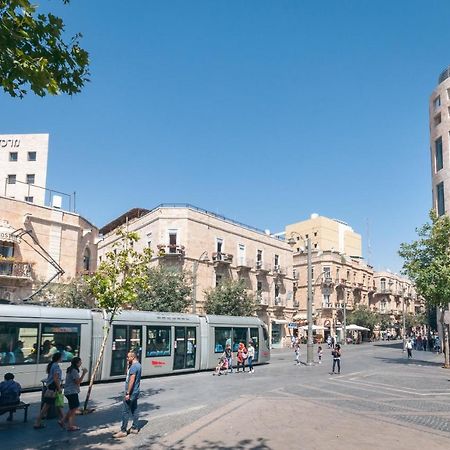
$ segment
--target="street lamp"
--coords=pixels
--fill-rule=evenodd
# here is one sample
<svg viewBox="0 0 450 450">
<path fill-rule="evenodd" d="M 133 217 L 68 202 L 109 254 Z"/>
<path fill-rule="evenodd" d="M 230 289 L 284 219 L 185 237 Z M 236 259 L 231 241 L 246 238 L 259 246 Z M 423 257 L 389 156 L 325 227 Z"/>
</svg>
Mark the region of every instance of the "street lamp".
<svg viewBox="0 0 450 450">
<path fill-rule="evenodd" d="M 405 300 L 405 289 L 406 288 L 402 287 L 402 303 L 403 323 L 403 352 L 405 352 L 406 348 L 406 319 Z"/>
<path fill-rule="evenodd" d="M 302 235 L 294 231 L 295 232 L 291 232 L 290 237 L 287 242 L 293 248 L 297 241 L 293 238 L 294 234 L 300 237 L 303 241 L 306 247 L 307 251 L 307 316 L 308 326 L 307 349 L 307 359 L 306 364 L 310 366 L 314 364 L 314 357 L 313 353 L 314 349 L 313 339 L 312 314 L 312 263 L 311 244 L 311 240 L 309 237 L 305 240 Z"/>
<path fill-rule="evenodd" d="M 205 262 L 209 261 L 208 255 L 208 251 L 203 251 L 199 258 L 194 261 L 193 270 L 193 279 L 192 300 L 192 313 L 196 315 L 196 304 L 197 284 L 197 275 L 199 264 L 201 261 L 205 261 Z"/>
</svg>

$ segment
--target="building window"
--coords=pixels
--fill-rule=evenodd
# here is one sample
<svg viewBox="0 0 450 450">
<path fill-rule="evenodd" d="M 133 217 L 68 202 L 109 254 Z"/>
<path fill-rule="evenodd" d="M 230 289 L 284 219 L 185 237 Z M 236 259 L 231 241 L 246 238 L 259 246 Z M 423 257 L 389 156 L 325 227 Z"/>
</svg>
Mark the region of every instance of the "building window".
<svg viewBox="0 0 450 450">
<path fill-rule="evenodd" d="M 151 249 L 151 245 L 152 233 L 148 233 L 147 236 L 147 247 Z"/>
<path fill-rule="evenodd" d="M 216 251 L 219 255 L 220 254 L 223 252 L 223 239 L 221 238 L 216 238 Z"/>
<path fill-rule="evenodd" d="M 274 264 L 275 268 L 278 268 L 279 266 L 279 255 L 274 255 Z"/>
<path fill-rule="evenodd" d="M 14 255 L 14 246 L 12 243 L 4 242 L 0 242 L 0 257 L 3 258 L 12 258 Z"/>
<path fill-rule="evenodd" d="M 27 202 L 32 203 L 34 202 L 34 197 L 32 196 L 25 196 L 24 200 Z"/>
<path fill-rule="evenodd" d="M 8 175 L 7 180 L 7 184 L 16 184 L 16 175 Z"/>
<path fill-rule="evenodd" d="M 328 294 L 323 294 L 323 307 L 327 308 L 331 307 L 330 300 L 330 295 Z"/>
<path fill-rule="evenodd" d="M 27 174 L 26 177 L 26 183 L 29 184 L 35 184 L 35 174 Z"/>
<path fill-rule="evenodd" d="M 437 195 L 437 208 L 438 216 L 441 216 L 445 214 L 444 190 L 444 182 L 440 182 L 436 187 Z"/>
<path fill-rule="evenodd" d="M 441 101 L 440 96 L 437 96 L 434 100 L 433 102 L 434 110 L 438 109 L 441 105 Z"/>
<path fill-rule="evenodd" d="M 83 270 L 88 272 L 90 271 L 90 267 L 91 253 L 89 249 L 90 248 L 86 248 L 84 252 L 83 259 Z"/>
<path fill-rule="evenodd" d="M 383 277 L 380 281 L 381 290 L 382 292 L 386 291 L 386 281 Z"/>
<path fill-rule="evenodd" d="M 336 279 L 339 280 L 340 276 L 340 270 L 339 266 L 336 270 Z"/>
<path fill-rule="evenodd" d="M 28 161 L 36 161 L 36 152 L 34 151 L 30 151 L 32 152 L 28 152 Z"/>
<path fill-rule="evenodd" d="M 177 248 L 177 231 L 175 230 L 169 230 L 169 253 L 176 253 Z"/>
<path fill-rule="evenodd" d="M 260 293 L 262 292 L 263 286 L 261 281 L 257 281 L 257 292 Z"/>
<path fill-rule="evenodd" d="M 17 162 L 18 160 L 18 153 L 16 152 L 10 152 L 9 155 L 9 161 L 13 162 Z"/>
<path fill-rule="evenodd" d="M 442 169 L 443 167 L 443 156 L 442 141 L 442 137 L 439 137 L 439 138 L 435 140 L 435 160 L 436 172 Z"/>
<path fill-rule="evenodd" d="M 325 280 L 330 279 L 331 279 L 331 267 L 327 266 L 323 268 L 323 272 L 324 278 Z"/>
<path fill-rule="evenodd" d="M 442 120 L 441 117 L 441 113 L 440 113 L 435 116 L 434 117 L 434 125 L 435 127 L 439 125 L 440 124 Z"/>
<path fill-rule="evenodd" d="M 262 250 L 257 250 L 257 262 L 261 263 L 262 261 L 263 254 Z"/>
<path fill-rule="evenodd" d="M 280 291 L 280 287 L 277 285 L 275 285 L 275 302 L 278 303 L 280 299 L 279 297 Z"/>
</svg>

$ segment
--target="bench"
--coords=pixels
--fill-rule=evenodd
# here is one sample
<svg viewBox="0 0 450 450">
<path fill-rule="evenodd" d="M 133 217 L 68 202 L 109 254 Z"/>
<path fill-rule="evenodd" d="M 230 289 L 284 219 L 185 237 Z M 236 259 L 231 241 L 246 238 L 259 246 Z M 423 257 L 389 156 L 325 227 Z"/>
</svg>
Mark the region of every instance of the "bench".
<svg viewBox="0 0 450 450">
<path fill-rule="evenodd" d="M 12 415 L 15 410 L 22 409 L 24 410 L 24 422 L 27 422 L 28 410 L 30 404 L 27 404 L 23 402 L 18 402 L 20 403 L 7 405 L 0 406 L 0 415 L 4 413 L 9 412 L 9 416 L 7 420 L 10 421 L 12 420 Z"/>
</svg>

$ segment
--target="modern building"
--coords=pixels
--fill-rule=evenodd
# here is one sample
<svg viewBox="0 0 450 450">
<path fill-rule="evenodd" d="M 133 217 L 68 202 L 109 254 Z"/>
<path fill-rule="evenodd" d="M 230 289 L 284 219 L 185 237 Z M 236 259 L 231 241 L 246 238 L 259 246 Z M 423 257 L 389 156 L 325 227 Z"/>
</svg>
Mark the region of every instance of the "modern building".
<svg viewBox="0 0 450 450">
<path fill-rule="evenodd" d="M 47 165 L 49 138 L 49 134 L 14 134 L 12 135 L 0 135 L 0 195 L 11 198 L 41 205 L 45 204 Z"/>
<path fill-rule="evenodd" d="M 118 238 L 115 232 L 119 227 L 126 227 L 130 231 L 136 231 L 141 238 L 135 248 L 141 250 L 148 246 L 153 252 L 153 263 L 167 265 L 191 272 L 193 276 L 192 312 L 202 313 L 206 289 L 217 287 L 224 279 L 244 280 L 249 291 L 254 293 L 258 301 L 258 315 L 268 326 L 274 346 L 279 346 L 288 332 L 288 325 L 297 310 L 297 304 L 294 296 L 292 266 L 292 249 L 283 239 L 277 238 L 264 231 L 199 208 L 186 204 L 162 204 L 150 210 L 138 208 L 132 209 L 99 230 L 103 237 L 98 246 L 98 256 L 100 261 Z"/>
<path fill-rule="evenodd" d="M 38 205 L 22 200 L 0 196 L 0 300 L 20 303 L 27 300 L 37 288 L 58 273 L 58 266 L 65 272 L 56 278 L 54 282 L 66 282 L 79 274 L 96 271 L 98 230 L 94 225 L 77 214 L 65 211 L 58 208 Z"/>
<path fill-rule="evenodd" d="M 336 251 L 344 254 L 358 257 L 362 257 L 362 244 L 361 235 L 357 233 L 347 224 L 339 220 L 329 218 L 316 214 L 312 214 L 310 219 L 286 226 L 285 231 L 286 240 L 293 236 L 299 241 L 299 244 L 294 250 L 298 252 L 302 244 L 298 235 L 303 236 L 306 240 L 309 236 L 311 240 L 313 250 L 332 251 Z"/>
</svg>

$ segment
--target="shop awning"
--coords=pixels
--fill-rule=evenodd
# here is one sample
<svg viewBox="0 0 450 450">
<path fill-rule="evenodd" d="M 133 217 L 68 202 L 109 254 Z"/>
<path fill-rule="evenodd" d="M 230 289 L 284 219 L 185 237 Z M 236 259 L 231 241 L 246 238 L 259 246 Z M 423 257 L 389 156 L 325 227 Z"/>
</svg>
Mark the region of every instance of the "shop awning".
<svg viewBox="0 0 450 450">
<path fill-rule="evenodd" d="M 272 323 L 279 324 L 288 324 L 289 322 L 287 320 L 279 319 L 272 319 Z"/>
</svg>

